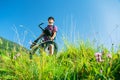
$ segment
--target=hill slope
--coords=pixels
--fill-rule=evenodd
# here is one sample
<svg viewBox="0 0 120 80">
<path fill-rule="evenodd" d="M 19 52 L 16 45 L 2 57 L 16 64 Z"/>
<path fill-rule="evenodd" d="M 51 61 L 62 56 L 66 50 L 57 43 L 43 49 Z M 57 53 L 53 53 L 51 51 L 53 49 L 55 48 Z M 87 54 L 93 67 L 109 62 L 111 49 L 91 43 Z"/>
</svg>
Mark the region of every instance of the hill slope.
<svg viewBox="0 0 120 80">
<path fill-rule="evenodd" d="M 24 50 L 28 50 L 27 49 L 14 42 L 8 40 L 2 37 L 0 37 L 0 54 L 4 51 L 5 51 L 9 52 L 15 50 L 15 51 L 19 51 L 20 49 Z"/>
</svg>

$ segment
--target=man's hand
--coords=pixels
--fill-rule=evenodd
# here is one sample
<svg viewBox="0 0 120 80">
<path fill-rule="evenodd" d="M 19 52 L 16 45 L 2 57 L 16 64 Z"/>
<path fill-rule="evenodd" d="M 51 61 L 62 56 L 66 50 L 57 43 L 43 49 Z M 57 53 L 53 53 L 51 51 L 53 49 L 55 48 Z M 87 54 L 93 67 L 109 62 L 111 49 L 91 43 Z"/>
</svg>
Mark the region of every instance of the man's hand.
<svg viewBox="0 0 120 80">
<path fill-rule="evenodd" d="M 35 43 L 34 41 L 30 47 L 31 48 L 36 45 L 36 41 Z"/>
<path fill-rule="evenodd" d="M 54 37 L 49 38 L 52 40 L 54 40 Z"/>
<path fill-rule="evenodd" d="M 49 39 L 54 40 L 55 36 L 56 36 L 56 32 L 54 32 L 52 37 Z"/>
</svg>

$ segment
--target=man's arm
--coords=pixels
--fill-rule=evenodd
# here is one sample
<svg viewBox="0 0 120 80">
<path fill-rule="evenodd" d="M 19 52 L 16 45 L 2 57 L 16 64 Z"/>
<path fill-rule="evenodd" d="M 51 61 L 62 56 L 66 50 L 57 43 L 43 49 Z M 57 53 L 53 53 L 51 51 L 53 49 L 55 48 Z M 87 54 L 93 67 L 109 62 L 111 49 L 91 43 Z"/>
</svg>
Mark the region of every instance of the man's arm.
<svg viewBox="0 0 120 80">
<path fill-rule="evenodd" d="M 41 38 L 45 35 L 44 34 L 43 32 L 32 44 L 30 47 L 31 49 L 35 44 L 36 46 L 36 44 L 39 40 Z"/>
<path fill-rule="evenodd" d="M 53 32 L 53 37 L 52 35 L 51 40 L 55 40 L 54 39 L 56 36 L 56 32 Z"/>
<path fill-rule="evenodd" d="M 36 42 L 37 43 L 39 39 L 43 37 L 44 35 L 44 33 L 43 33 L 33 42 Z"/>
</svg>

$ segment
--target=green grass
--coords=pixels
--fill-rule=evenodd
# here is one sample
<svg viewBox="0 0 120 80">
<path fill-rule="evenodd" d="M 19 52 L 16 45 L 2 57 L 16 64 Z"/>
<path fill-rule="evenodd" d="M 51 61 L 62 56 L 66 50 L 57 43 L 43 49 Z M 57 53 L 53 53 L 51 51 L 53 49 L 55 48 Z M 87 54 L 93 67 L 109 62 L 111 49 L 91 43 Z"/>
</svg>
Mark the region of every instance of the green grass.
<svg viewBox="0 0 120 80">
<path fill-rule="evenodd" d="M 1 51 L 1 54 L 5 53 L 3 54 L 5 55 L 0 55 L 0 79 L 3 80 L 9 79 L 10 80 L 116 80 L 114 79 L 119 80 L 120 70 L 120 51 L 118 48 L 117 52 L 112 52 L 112 59 L 108 59 L 106 56 L 109 50 L 106 48 L 102 46 L 99 49 L 95 47 L 90 42 L 86 42 L 80 41 L 79 44 L 75 45 L 73 44 L 67 43 L 63 51 L 59 52 L 58 55 L 49 56 L 44 53 L 43 52 L 41 56 L 35 55 L 34 55 L 32 60 L 29 59 L 29 54 L 25 52 L 21 51 L 17 52 L 21 54 L 21 56 L 16 59 L 17 60 L 13 59 L 13 56 L 17 53 L 13 51 L 9 52 L 11 53 L 10 55 L 4 54 L 7 52 Z M 94 54 L 101 49 L 104 53 L 103 57 L 104 61 L 105 62 L 97 62 L 95 57 Z"/>
</svg>

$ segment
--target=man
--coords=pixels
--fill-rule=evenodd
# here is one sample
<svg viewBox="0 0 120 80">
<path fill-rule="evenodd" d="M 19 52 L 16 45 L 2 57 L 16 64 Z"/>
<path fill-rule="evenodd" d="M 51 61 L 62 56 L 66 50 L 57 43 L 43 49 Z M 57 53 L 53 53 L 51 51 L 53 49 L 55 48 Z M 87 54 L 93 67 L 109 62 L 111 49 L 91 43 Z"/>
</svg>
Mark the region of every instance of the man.
<svg viewBox="0 0 120 80">
<path fill-rule="evenodd" d="M 48 23 L 47 27 L 46 27 L 44 32 L 33 42 L 36 43 L 37 43 L 39 39 L 43 37 L 44 39 L 44 41 L 48 41 L 49 40 L 53 41 L 55 39 L 57 30 L 57 26 L 54 25 L 54 21 L 55 21 L 53 17 L 49 17 L 48 19 Z M 50 44 L 49 47 L 49 51 L 50 55 L 53 55 L 54 51 L 53 52 L 54 48 L 53 50 L 54 47 L 53 44 Z"/>
</svg>

